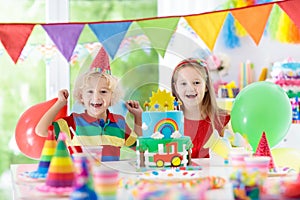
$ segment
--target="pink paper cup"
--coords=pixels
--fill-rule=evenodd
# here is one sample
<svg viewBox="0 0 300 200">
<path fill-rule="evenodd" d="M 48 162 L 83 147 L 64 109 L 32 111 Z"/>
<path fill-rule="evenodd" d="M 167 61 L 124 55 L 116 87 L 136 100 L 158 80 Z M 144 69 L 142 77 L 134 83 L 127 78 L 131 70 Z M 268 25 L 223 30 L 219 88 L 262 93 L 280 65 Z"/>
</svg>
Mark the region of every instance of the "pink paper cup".
<svg viewBox="0 0 300 200">
<path fill-rule="evenodd" d="M 92 163 L 90 159 L 88 159 L 88 157 L 83 153 L 76 153 L 72 154 L 72 159 L 74 164 L 75 170 L 75 171 L 78 175 L 82 170 L 82 160 L 85 160 L 87 163 L 88 169 L 91 170 Z"/>
<path fill-rule="evenodd" d="M 245 158 L 250 157 L 252 154 L 253 153 L 245 150 L 232 150 L 234 151 L 230 151 L 229 156 L 229 161 L 232 166 L 236 168 L 245 167 Z"/>
<path fill-rule="evenodd" d="M 249 171 L 253 171 L 258 170 L 264 178 L 265 177 L 266 177 L 269 170 L 270 157 L 268 156 L 253 156 L 251 157 L 246 157 L 245 160 L 246 169 Z"/>
<path fill-rule="evenodd" d="M 101 162 L 102 154 L 102 149 L 103 147 L 99 145 L 100 146 L 82 146 L 83 153 L 87 155 L 90 158 L 92 158 L 98 162 Z"/>
</svg>

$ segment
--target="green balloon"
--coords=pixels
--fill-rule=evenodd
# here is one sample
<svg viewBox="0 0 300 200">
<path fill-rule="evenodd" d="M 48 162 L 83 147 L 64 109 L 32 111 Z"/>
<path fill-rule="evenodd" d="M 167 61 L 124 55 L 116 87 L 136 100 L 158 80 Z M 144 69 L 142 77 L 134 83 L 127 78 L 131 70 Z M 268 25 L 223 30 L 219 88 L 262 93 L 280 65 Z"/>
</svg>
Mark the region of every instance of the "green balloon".
<svg viewBox="0 0 300 200">
<path fill-rule="evenodd" d="M 270 82 L 255 82 L 243 88 L 237 96 L 233 104 L 231 114 L 231 124 L 234 132 L 238 132 L 245 136 L 255 152 L 263 132 L 265 132 L 270 147 L 273 147 L 281 141 L 287 133 L 292 121 L 292 110 L 289 98 L 282 88 L 275 84 Z"/>
</svg>

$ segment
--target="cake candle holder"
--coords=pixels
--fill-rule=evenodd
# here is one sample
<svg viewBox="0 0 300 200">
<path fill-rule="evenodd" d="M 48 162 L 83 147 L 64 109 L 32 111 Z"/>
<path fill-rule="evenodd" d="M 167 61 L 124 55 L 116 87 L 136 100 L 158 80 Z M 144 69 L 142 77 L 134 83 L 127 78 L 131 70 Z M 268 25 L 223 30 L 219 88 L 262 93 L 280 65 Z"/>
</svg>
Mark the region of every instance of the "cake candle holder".
<svg viewBox="0 0 300 200">
<path fill-rule="evenodd" d="M 179 99 L 178 101 L 178 110 L 181 110 L 181 107 L 182 103 Z"/>
<path fill-rule="evenodd" d="M 144 103 L 144 107 L 146 108 L 146 111 L 149 111 L 149 105 L 150 105 L 147 101 Z"/>
<path fill-rule="evenodd" d="M 169 105 L 166 101 L 164 104 L 165 111 L 168 111 L 168 107 Z"/>
<path fill-rule="evenodd" d="M 179 110 L 178 103 L 175 99 L 173 103 L 174 107 L 174 110 Z"/>
</svg>

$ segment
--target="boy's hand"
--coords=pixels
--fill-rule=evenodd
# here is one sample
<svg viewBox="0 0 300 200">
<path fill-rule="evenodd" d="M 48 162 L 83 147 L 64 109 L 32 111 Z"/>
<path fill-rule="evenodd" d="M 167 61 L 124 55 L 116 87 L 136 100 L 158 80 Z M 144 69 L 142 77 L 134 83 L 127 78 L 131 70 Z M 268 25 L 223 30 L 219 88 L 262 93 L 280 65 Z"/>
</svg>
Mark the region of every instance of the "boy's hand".
<svg viewBox="0 0 300 200">
<path fill-rule="evenodd" d="M 128 108 L 128 111 L 136 117 L 140 117 L 143 111 L 138 101 L 133 100 L 129 100 L 125 103 L 127 110 Z"/>
<path fill-rule="evenodd" d="M 128 100 L 125 104 L 129 112 L 134 115 L 134 125 L 135 123 L 134 129 L 135 133 L 139 136 L 143 135 L 142 134 L 142 113 L 143 111 L 138 101 L 132 100 Z"/>
<path fill-rule="evenodd" d="M 64 104 L 64 105 L 68 103 L 68 101 L 69 93 L 67 89 L 63 89 L 59 91 L 58 96 L 58 101 Z"/>
</svg>

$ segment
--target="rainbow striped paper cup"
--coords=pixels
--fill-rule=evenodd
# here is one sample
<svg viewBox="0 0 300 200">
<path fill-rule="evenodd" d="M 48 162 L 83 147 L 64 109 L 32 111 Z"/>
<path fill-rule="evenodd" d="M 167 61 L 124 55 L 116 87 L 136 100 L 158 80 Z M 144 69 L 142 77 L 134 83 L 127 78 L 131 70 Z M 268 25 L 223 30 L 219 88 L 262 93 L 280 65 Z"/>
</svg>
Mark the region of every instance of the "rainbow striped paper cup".
<svg viewBox="0 0 300 200">
<path fill-rule="evenodd" d="M 109 200 L 113 200 L 117 199 L 117 194 L 119 183 L 119 172 L 115 170 L 111 170 L 100 166 L 97 166 L 93 168 L 93 174 L 94 188 L 101 200 L 102 199 Z"/>
</svg>

